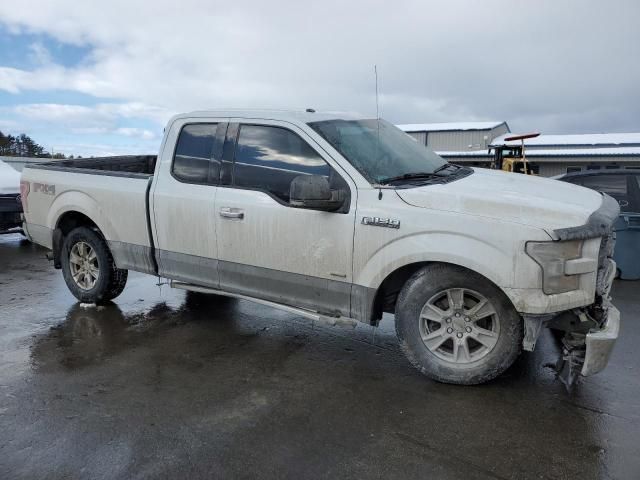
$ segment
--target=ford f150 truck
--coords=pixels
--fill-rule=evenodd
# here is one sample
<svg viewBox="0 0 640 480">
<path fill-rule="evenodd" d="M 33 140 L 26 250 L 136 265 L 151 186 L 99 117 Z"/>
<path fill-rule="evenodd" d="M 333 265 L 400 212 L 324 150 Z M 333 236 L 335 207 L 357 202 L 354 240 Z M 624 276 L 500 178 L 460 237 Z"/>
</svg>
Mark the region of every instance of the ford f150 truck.
<svg viewBox="0 0 640 480">
<path fill-rule="evenodd" d="M 206 111 L 174 116 L 166 127 L 159 155 L 58 161 L 25 167 L 22 177 L 25 232 L 35 242 L 51 249 L 55 268 L 61 268 L 67 286 L 81 302 L 106 302 L 122 293 L 129 269 L 171 279 L 173 287 L 239 297 L 317 318 L 356 321 L 377 325 L 384 312 L 394 313 L 399 343 L 411 363 L 429 377 L 444 382 L 473 385 L 496 377 L 512 364 L 523 348 L 532 351 L 543 325 L 565 332 L 559 370 L 564 381 L 601 371 L 605 366 L 619 330 L 619 313 L 609 299 L 614 274 L 612 225 L 618 214 L 618 204 L 606 195 L 558 181 L 452 165 L 384 120 L 312 112 Z"/>
</svg>

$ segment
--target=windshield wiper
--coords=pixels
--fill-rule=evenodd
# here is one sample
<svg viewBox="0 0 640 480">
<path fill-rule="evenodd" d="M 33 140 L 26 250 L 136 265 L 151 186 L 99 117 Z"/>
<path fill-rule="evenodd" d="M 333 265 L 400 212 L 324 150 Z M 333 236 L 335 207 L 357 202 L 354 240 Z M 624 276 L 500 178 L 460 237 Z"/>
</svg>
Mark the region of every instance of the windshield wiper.
<svg viewBox="0 0 640 480">
<path fill-rule="evenodd" d="M 442 165 L 434 170 L 434 173 L 437 173 L 453 167 L 453 168 L 457 169 L 461 168 L 457 165 L 449 163 L 446 163 Z"/>
<path fill-rule="evenodd" d="M 412 173 L 407 173 L 402 175 L 385 178 L 377 182 L 382 185 L 388 184 L 393 182 L 405 180 L 424 179 L 430 179 L 436 177 L 441 177 L 444 175 L 440 175 L 434 172 L 427 173 L 425 172 L 416 172 Z"/>
</svg>

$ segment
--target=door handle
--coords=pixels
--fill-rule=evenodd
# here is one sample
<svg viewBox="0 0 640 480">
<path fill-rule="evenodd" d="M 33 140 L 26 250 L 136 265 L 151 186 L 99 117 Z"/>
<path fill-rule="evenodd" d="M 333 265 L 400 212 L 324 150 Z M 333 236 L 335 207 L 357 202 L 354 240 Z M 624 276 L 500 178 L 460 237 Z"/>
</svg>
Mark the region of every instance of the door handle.
<svg viewBox="0 0 640 480">
<path fill-rule="evenodd" d="M 243 219 L 244 217 L 244 211 L 239 209 L 236 209 L 228 207 L 221 207 L 219 211 L 220 216 L 226 218 L 239 219 Z"/>
</svg>

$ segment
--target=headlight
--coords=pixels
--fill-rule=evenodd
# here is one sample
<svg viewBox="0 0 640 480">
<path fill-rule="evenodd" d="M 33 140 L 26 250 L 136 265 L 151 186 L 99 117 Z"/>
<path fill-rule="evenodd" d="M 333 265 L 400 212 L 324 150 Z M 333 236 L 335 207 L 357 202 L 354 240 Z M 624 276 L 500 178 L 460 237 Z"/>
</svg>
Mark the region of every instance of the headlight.
<svg viewBox="0 0 640 480">
<path fill-rule="evenodd" d="M 571 241 L 527 242 L 526 251 L 529 256 L 540 265 L 543 273 L 543 290 L 545 294 L 557 294 L 579 289 L 580 274 L 593 270 L 592 260 L 588 258 L 588 262 L 581 261 L 583 240 L 573 240 Z"/>
</svg>

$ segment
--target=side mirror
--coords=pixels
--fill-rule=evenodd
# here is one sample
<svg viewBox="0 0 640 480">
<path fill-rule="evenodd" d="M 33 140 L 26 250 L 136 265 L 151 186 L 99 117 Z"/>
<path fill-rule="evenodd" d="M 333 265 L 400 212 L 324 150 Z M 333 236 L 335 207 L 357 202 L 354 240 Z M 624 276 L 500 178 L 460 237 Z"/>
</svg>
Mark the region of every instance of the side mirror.
<svg viewBox="0 0 640 480">
<path fill-rule="evenodd" d="M 290 205 L 295 207 L 327 211 L 333 211 L 337 210 L 344 204 L 345 198 L 344 192 L 340 190 L 332 191 L 328 181 L 325 177 L 317 175 L 301 175 L 294 178 L 290 185 Z"/>
</svg>

